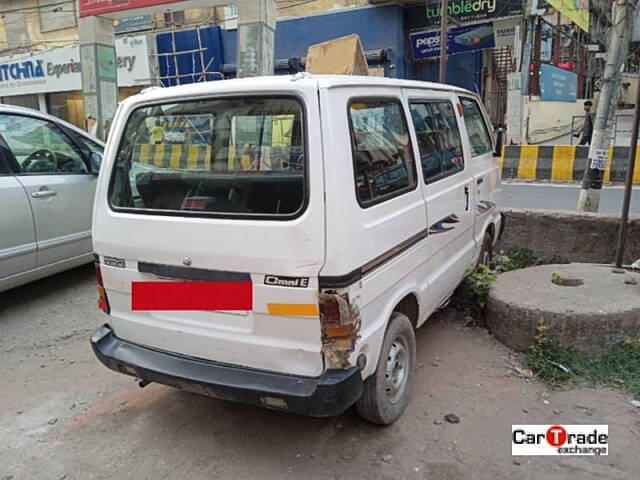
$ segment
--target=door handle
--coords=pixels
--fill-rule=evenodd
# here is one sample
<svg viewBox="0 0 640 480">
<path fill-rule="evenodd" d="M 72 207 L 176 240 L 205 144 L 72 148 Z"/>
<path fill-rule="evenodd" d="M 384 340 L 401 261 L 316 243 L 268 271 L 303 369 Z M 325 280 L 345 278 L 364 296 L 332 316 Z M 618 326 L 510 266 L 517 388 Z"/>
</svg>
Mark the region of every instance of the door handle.
<svg viewBox="0 0 640 480">
<path fill-rule="evenodd" d="M 465 211 L 468 211 L 469 209 L 469 186 L 465 186 L 464 188 L 465 198 L 466 203 L 465 206 Z"/>
<path fill-rule="evenodd" d="M 41 190 L 33 192 L 32 191 L 31 196 L 34 198 L 43 198 L 52 197 L 56 195 L 57 195 L 57 191 L 49 190 Z"/>
<path fill-rule="evenodd" d="M 477 180 L 477 185 L 481 185 L 484 181 L 484 178 L 483 177 L 479 177 Z"/>
</svg>

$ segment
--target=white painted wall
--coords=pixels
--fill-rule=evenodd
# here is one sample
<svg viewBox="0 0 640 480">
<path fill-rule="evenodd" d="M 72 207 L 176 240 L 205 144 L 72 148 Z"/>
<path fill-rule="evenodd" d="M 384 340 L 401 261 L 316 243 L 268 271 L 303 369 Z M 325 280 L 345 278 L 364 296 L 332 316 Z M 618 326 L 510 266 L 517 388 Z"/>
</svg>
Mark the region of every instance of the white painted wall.
<svg viewBox="0 0 640 480">
<path fill-rule="evenodd" d="M 538 96 L 530 99 L 525 96 L 523 110 L 525 120 L 523 123 L 524 132 L 523 143 L 535 144 L 552 140 L 552 139 L 569 133 L 573 116 L 584 116 L 583 106 L 584 100 L 579 98 L 576 102 L 566 102 L 540 101 Z M 576 119 L 576 127 L 582 125 L 582 119 Z"/>
</svg>

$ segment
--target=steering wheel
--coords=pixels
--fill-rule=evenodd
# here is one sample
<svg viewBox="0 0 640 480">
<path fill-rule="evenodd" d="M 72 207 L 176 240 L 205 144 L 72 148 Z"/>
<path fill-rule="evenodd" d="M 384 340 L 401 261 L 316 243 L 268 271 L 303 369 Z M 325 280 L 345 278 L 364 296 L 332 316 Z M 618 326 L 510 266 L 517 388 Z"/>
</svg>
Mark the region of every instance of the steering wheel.
<svg viewBox="0 0 640 480">
<path fill-rule="evenodd" d="M 57 165 L 56 158 L 55 154 L 51 151 L 45 148 L 41 148 L 29 154 L 22 164 L 22 168 L 26 170 L 30 170 L 37 166 L 41 167 L 39 166 L 37 160 L 40 160 L 50 162 L 54 167 Z"/>
</svg>

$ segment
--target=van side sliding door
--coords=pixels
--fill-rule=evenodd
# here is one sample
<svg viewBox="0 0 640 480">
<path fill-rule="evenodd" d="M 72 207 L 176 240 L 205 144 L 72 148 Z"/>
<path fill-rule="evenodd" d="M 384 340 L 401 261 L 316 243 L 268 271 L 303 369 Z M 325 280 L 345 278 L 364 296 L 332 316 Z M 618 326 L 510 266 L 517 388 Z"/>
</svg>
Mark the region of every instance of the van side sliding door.
<svg viewBox="0 0 640 480">
<path fill-rule="evenodd" d="M 493 157 L 492 139 L 489 130 L 487 117 L 483 111 L 482 106 L 477 98 L 469 96 L 459 96 L 459 100 L 463 110 L 463 133 L 464 143 L 468 143 L 467 151 L 469 152 L 469 167 L 473 180 L 474 195 L 476 199 L 474 210 L 474 235 L 478 248 L 482 243 L 484 235 L 490 223 L 496 222 L 499 213 L 496 207 L 500 200 L 500 170 Z"/>
<path fill-rule="evenodd" d="M 473 257 L 474 252 L 473 225 L 474 220 L 472 178 L 463 146 L 462 133 L 460 127 L 461 118 L 453 95 L 446 92 L 437 92 L 406 90 L 405 95 L 408 100 L 415 134 L 415 150 L 422 175 L 421 185 L 426 203 L 428 230 L 429 258 L 429 298 L 427 303 L 432 310 L 444 302 L 460 282 Z"/>
</svg>

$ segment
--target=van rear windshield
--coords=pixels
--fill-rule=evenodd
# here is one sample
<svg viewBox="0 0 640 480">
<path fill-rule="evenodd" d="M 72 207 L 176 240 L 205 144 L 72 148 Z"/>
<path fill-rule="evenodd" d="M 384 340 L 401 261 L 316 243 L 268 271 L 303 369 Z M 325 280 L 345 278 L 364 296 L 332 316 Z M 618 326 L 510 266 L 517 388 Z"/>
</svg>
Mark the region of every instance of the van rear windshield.
<svg viewBox="0 0 640 480">
<path fill-rule="evenodd" d="M 245 97 L 164 104 L 138 108 L 129 116 L 118 151 L 109 193 L 112 208 L 151 213 L 202 215 L 267 216 L 293 216 L 303 209 L 306 192 L 303 110 L 298 99 L 286 97 Z"/>
</svg>

